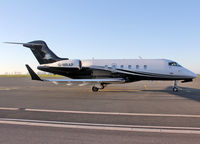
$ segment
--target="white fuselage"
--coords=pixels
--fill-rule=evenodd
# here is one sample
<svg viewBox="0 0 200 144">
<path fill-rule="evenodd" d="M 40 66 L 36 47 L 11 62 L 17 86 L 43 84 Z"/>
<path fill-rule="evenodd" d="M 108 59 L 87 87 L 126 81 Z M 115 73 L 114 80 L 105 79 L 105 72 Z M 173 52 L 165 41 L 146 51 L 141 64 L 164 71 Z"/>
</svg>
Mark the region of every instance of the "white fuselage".
<svg viewBox="0 0 200 144">
<path fill-rule="evenodd" d="M 91 60 L 81 60 L 82 62 L 82 66 L 85 67 L 96 67 L 94 66 L 101 67 L 107 69 L 111 68 L 113 71 L 118 70 L 123 70 L 128 71 L 149 73 L 156 74 L 174 76 L 185 77 L 189 78 L 187 77 L 195 78 L 197 75 L 185 68 L 181 66 L 176 63 L 178 65 L 169 65 L 170 62 L 175 62 L 170 60 L 164 59 L 93 59 Z"/>
<path fill-rule="evenodd" d="M 78 60 L 64 60 L 53 63 L 41 65 L 42 66 L 58 67 L 65 68 L 79 68 L 77 69 L 86 68 L 90 68 L 99 70 L 110 71 L 113 73 L 122 73 L 126 74 L 142 76 L 149 77 L 148 79 L 154 78 L 161 79 L 192 79 L 196 77 L 197 77 L 197 75 L 185 68 L 181 66 L 177 63 L 171 60 L 163 59 L 100 59 L 84 60 L 80 60 L 76 59 Z"/>
</svg>

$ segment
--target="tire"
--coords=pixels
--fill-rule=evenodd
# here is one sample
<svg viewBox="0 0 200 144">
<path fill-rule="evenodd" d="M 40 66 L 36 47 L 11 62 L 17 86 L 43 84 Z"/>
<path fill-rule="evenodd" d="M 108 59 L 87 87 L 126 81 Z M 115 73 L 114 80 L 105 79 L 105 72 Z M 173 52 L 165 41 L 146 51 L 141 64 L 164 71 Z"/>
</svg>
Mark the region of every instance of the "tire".
<svg viewBox="0 0 200 144">
<path fill-rule="evenodd" d="M 92 86 L 92 91 L 94 92 L 98 92 L 99 88 L 98 88 L 94 86 L 93 88 Z"/>
<path fill-rule="evenodd" d="M 173 90 L 173 92 L 178 92 L 178 88 L 176 87 L 174 87 Z"/>
</svg>

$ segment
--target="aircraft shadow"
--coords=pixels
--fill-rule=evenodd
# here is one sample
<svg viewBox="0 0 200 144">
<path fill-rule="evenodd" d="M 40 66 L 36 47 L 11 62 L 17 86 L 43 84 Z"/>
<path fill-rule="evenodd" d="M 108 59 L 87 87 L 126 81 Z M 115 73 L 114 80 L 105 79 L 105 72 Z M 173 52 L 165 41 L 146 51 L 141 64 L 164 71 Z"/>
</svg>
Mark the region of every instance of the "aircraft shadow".
<svg viewBox="0 0 200 144">
<path fill-rule="evenodd" d="M 169 94 L 178 96 L 189 99 L 200 102 L 200 89 L 197 89 L 185 87 L 179 87 L 179 91 L 178 92 L 174 92 L 172 91 L 172 87 L 170 86 L 165 89 L 163 90 L 143 90 L 141 91 L 152 92 L 156 92 L 154 93 L 158 92 L 162 92 L 167 93 Z"/>
<path fill-rule="evenodd" d="M 177 96 L 189 99 L 200 102 L 200 89 L 197 89 L 185 87 L 180 87 L 179 85 L 179 91 L 177 92 L 173 92 L 172 90 L 172 86 L 170 86 L 165 89 L 161 90 L 145 90 L 145 89 L 143 90 L 131 89 L 109 90 L 110 89 L 106 90 L 102 90 L 99 92 L 103 93 L 101 92 L 105 93 L 109 92 L 114 93 L 123 93 L 123 92 L 127 93 L 131 93 L 136 94 L 138 92 L 142 92 L 140 91 L 146 92 L 161 93 L 159 92 L 163 93 L 167 93 L 168 94 Z"/>
</svg>

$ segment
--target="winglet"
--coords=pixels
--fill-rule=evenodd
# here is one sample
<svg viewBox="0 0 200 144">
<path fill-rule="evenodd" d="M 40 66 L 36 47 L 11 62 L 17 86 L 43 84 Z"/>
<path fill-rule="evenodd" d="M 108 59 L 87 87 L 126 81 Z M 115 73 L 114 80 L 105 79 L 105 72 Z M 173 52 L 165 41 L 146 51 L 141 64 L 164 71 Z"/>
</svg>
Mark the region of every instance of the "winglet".
<svg viewBox="0 0 200 144">
<path fill-rule="evenodd" d="M 32 80 L 36 80 L 43 81 L 33 70 L 28 66 L 30 65 L 25 64 L 27 65 L 25 65 L 28 71 L 31 76 Z"/>
</svg>

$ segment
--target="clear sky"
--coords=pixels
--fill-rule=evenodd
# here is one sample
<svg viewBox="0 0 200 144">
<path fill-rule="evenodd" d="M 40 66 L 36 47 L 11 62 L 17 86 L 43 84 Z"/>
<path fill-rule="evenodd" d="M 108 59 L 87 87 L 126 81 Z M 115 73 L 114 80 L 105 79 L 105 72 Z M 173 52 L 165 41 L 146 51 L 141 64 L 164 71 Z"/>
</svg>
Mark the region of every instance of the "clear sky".
<svg viewBox="0 0 200 144">
<path fill-rule="evenodd" d="M 121 58 L 134 59 L 139 57 L 152 59 L 159 58 L 165 58 L 174 60 L 193 71 L 200 74 L 200 0 L 53 0 L 0 0 L 0 74 L 7 72 L 26 72 L 24 64 L 30 64 L 35 70 L 38 63 L 29 49 L 16 45 L 8 45 L 1 43 L 6 41 L 27 42 L 34 40 L 45 40 L 50 48 L 60 57 L 84 59 L 99 58 Z"/>
</svg>

